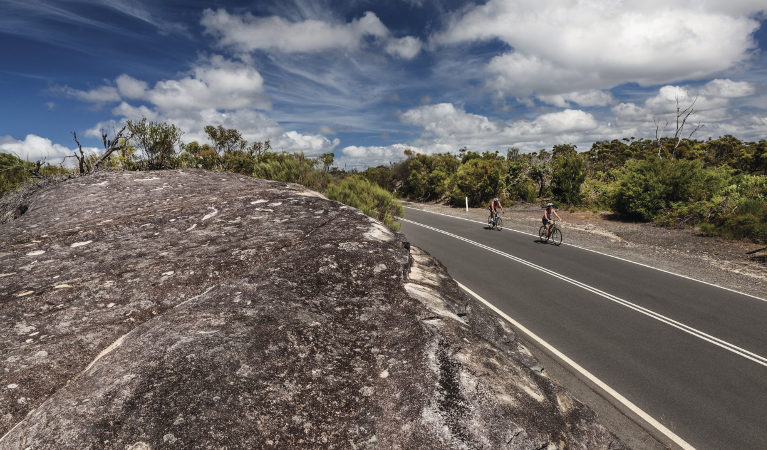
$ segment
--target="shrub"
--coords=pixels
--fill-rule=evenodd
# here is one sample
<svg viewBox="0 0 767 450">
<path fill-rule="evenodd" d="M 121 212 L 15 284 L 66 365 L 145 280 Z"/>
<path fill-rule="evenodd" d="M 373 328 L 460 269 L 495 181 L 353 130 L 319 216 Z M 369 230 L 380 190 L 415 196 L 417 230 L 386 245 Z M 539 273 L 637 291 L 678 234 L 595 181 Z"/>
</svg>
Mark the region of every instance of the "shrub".
<svg viewBox="0 0 767 450">
<path fill-rule="evenodd" d="M 162 169 L 175 168 L 176 160 L 176 146 L 180 146 L 181 129 L 171 123 L 148 121 L 145 116 L 139 122 L 128 121 L 127 126 L 131 136 L 131 143 L 137 148 L 143 152 L 146 158 L 144 162 L 147 169 Z"/>
<path fill-rule="evenodd" d="M 367 215 L 377 219 L 390 228 L 399 231 L 400 226 L 394 219 L 403 214 L 403 207 L 390 193 L 379 186 L 358 175 L 353 175 L 337 183 L 330 184 L 324 194 L 329 198 L 359 209 Z"/>
<path fill-rule="evenodd" d="M 28 181 L 32 177 L 27 170 L 32 168 L 32 164 L 22 160 L 14 155 L 6 153 L 0 153 L 0 197 L 15 190 Z"/>
<path fill-rule="evenodd" d="M 330 175 L 316 168 L 319 163 L 318 159 L 308 158 L 302 153 L 280 153 L 266 152 L 259 156 L 252 173 L 255 177 L 278 181 L 298 183 L 315 190 L 322 191 L 326 187 L 330 179 Z"/>
<path fill-rule="evenodd" d="M 665 205 L 666 187 L 663 183 L 661 176 L 663 160 L 656 158 L 643 161 L 631 160 L 627 162 L 627 172 L 620 180 L 611 201 L 613 210 L 620 218 L 644 221 L 650 221 L 656 218 L 663 209 Z"/>
<path fill-rule="evenodd" d="M 569 205 L 580 205 L 582 201 L 581 192 L 581 186 L 585 179 L 585 174 L 583 168 L 583 160 L 574 152 L 556 160 L 553 168 L 551 181 L 552 193 L 555 199 L 560 202 Z"/>
<path fill-rule="evenodd" d="M 501 165 L 496 162 L 481 158 L 474 158 L 463 164 L 449 181 L 449 193 L 452 203 L 458 205 L 463 205 L 465 197 L 468 197 L 469 205 L 474 207 L 480 206 L 491 199 L 501 191 Z"/>
<path fill-rule="evenodd" d="M 612 209 L 620 217 L 633 220 L 650 221 L 658 219 L 663 215 L 673 218 L 686 220 L 689 218 L 680 216 L 678 211 L 698 202 L 709 202 L 731 181 L 728 173 L 722 169 L 706 169 L 700 161 L 673 160 L 654 157 L 643 161 L 631 160 L 627 162 L 624 175 L 619 180 L 611 199 Z"/>
<path fill-rule="evenodd" d="M 536 196 L 538 192 L 538 185 L 531 180 L 525 179 L 513 184 L 509 189 L 509 195 L 511 199 L 521 200 L 528 203 L 534 203 L 536 200 Z"/>
</svg>

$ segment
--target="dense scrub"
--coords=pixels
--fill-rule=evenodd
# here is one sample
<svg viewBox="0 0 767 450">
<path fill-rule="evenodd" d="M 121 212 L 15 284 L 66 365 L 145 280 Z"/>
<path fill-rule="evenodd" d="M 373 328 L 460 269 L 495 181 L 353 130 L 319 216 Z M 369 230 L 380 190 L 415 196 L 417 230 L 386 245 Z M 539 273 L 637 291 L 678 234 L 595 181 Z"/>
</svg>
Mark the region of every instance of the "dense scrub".
<svg viewBox="0 0 767 450">
<path fill-rule="evenodd" d="M 621 220 L 650 221 L 669 226 L 698 226 L 705 234 L 767 241 L 767 141 L 744 142 L 730 135 L 705 141 L 662 139 L 658 141 L 632 138 L 595 142 L 588 151 L 578 152 L 574 145 L 555 145 L 553 149 L 524 154 L 512 147 L 504 155 L 496 151 L 479 153 L 462 148 L 456 153 L 425 155 L 406 150 L 404 160 L 385 166 L 371 167 L 360 173 L 332 169 L 333 153 L 327 153 L 313 159 L 301 153 L 272 152 L 269 141 L 248 143 L 236 129 L 206 126 L 209 143 L 182 143 L 180 131 L 176 126 L 144 120 L 127 125 L 131 135 L 100 165 L 117 169 L 136 170 L 171 168 L 199 168 L 228 171 L 268 179 L 298 183 L 354 206 L 394 227 L 394 217 L 402 212 L 394 196 L 421 201 L 438 201 L 462 206 L 467 199 L 471 206 L 482 206 L 494 197 L 530 203 L 554 201 L 557 205 L 611 211 Z M 0 196 L 31 179 L 35 166 L 10 155 L 0 154 Z M 44 166 L 38 174 L 55 172 L 63 169 Z"/>
<path fill-rule="evenodd" d="M 578 152 L 573 145 L 556 145 L 552 149 L 525 154 L 511 148 L 505 156 L 497 152 L 476 153 L 462 149 L 456 154 L 424 155 L 406 151 L 406 159 L 395 164 L 367 169 L 361 175 L 404 198 L 426 201 L 441 201 L 461 206 L 467 198 L 471 206 L 482 206 L 495 196 L 508 200 L 532 203 L 552 201 L 558 205 L 611 211 L 621 220 L 653 222 L 669 226 L 685 226 L 698 225 L 705 234 L 767 241 L 767 141 L 744 142 L 730 136 L 705 141 L 683 140 L 674 151 L 674 140 L 661 141 L 660 151 L 656 141 L 630 139 L 595 142 L 588 151 Z"/>
</svg>

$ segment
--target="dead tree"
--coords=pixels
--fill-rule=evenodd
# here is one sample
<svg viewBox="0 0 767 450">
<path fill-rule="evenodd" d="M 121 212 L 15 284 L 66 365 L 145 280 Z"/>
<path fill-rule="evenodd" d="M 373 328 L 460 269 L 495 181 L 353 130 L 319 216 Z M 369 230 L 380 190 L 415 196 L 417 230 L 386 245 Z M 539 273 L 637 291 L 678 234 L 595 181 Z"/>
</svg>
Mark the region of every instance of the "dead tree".
<svg viewBox="0 0 767 450">
<path fill-rule="evenodd" d="M 677 149 L 682 141 L 683 137 L 684 128 L 688 120 L 695 112 L 694 107 L 698 97 L 696 96 L 690 104 L 682 110 L 678 95 L 676 98 L 676 126 L 673 138 L 675 142 L 671 152 L 671 157 L 675 158 Z M 666 120 L 661 129 L 660 120 L 653 119 L 656 129 L 656 144 L 658 148 L 658 154 L 659 158 L 663 149 L 662 141 L 664 133 L 669 124 Z M 692 130 L 686 138 L 689 139 L 700 129 L 705 125 L 698 123 L 696 127 Z"/>
<path fill-rule="evenodd" d="M 41 180 L 42 176 L 39 172 L 42 167 L 45 163 L 45 162 L 41 160 L 37 160 L 35 163 L 33 168 L 27 170 L 30 174 L 32 176 Z"/>
<path fill-rule="evenodd" d="M 102 139 L 104 147 L 104 151 L 102 155 L 97 158 L 95 162 L 91 164 L 84 152 L 82 146 L 77 137 L 76 132 L 72 132 L 73 137 L 78 147 L 79 155 L 76 153 L 72 156 L 76 158 L 78 162 L 79 174 L 85 174 L 99 169 L 99 167 L 111 154 L 124 148 L 128 145 L 128 139 L 122 137 L 127 127 L 127 125 L 121 128 L 110 141 L 106 132 L 102 129 Z"/>
</svg>

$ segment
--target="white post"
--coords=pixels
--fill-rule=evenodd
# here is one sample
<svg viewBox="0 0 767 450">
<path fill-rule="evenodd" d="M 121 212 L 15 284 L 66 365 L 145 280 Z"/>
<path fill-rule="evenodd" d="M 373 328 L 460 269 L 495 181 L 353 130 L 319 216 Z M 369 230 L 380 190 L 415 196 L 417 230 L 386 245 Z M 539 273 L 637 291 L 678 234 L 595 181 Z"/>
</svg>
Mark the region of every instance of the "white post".
<svg viewBox="0 0 767 450">
<path fill-rule="evenodd" d="M 466 212 L 470 211 L 469 210 L 468 201 L 468 197 L 465 197 L 466 208 Z"/>
</svg>

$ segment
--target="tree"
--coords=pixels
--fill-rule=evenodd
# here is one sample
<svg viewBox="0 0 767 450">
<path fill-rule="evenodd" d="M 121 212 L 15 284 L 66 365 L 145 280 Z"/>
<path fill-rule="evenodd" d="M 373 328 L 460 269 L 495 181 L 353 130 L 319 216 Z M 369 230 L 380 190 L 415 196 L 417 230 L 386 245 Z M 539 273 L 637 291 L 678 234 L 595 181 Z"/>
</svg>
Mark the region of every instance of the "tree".
<svg viewBox="0 0 767 450">
<path fill-rule="evenodd" d="M 327 173 L 334 160 L 334 155 L 331 151 L 330 153 L 324 153 L 320 155 L 319 159 L 321 162 L 323 166 L 323 171 Z"/>
<path fill-rule="evenodd" d="M 220 163 L 219 156 L 214 147 L 208 144 L 200 144 L 196 141 L 193 141 L 182 146 L 186 153 L 190 156 L 193 161 L 192 167 L 196 167 L 204 169 L 211 170 L 218 168 Z M 185 159 L 186 155 L 182 154 L 182 159 Z"/>
<path fill-rule="evenodd" d="M 501 192 L 502 170 L 501 166 L 493 161 L 481 158 L 474 158 L 459 167 L 456 173 L 450 178 L 449 185 L 449 194 L 453 204 L 461 205 L 464 201 L 464 197 L 468 197 L 468 201 L 471 206 L 479 206 L 488 201 Z"/>
<path fill-rule="evenodd" d="M 227 129 L 220 125 L 216 127 L 212 125 L 207 125 L 204 130 L 212 142 L 216 150 L 221 154 L 223 154 L 235 151 L 244 151 L 247 145 L 247 141 L 242 136 L 240 132 L 236 129 Z"/>
<path fill-rule="evenodd" d="M 181 130 L 173 124 L 161 122 L 148 121 L 145 116 L 140 122 L 127 121 L 127 127 L 131 134 L 130 141 L 140 150 L 144 153 L 145 157 L 144 165 L 149 169 L 164 169 L 175 167 L 174 159 L 176 146 L 181 145 L 180 138 L 182 134 Z"/>
<path fill-rule="evenodd" d="M 555 160 L 551 183 L 553 196 L 560 202 L 570 205 L 578 205 L 582 202 L 580 191 L 581 186 L 586 178 L 583 168 L 583 160 L 576 154 L 569 154 L 566 156 L 561 156 Z"/>
<path fill-rule="evenodd" d="M 696 96 L 688 106 L 683 109 L 680 105 L 679 97 L 677 95 L 676 99 L 675 132 L 671 142 L 673 146 L 670 153 L 672 158 L 676 158 L 676 152 L 683 138 L 684 128 L 689 118 L 695 112 L 694 107 L 698 97 Z M 663 134 L 668 126 L 668 121 L 665 121 L 662 126 L 659 119 L 653 119 L 656 129 L 656 141 L 658 152 L 657 156 L 662 157 L 661 153 L 663 149 Z M 705 125 L 698 123 L 686 139 L 690 139 L 694 133 Z"/>
</svg>

